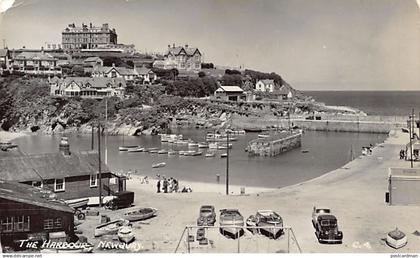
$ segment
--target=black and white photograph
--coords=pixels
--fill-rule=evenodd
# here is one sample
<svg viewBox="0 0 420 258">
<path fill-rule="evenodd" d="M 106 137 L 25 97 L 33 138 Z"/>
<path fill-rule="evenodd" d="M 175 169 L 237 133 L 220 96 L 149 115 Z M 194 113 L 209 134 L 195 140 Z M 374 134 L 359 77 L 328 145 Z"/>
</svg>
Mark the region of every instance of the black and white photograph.
<svg viewBox="0 0 420 258">
<path fill-rule="evenodd" d="M 327 254 L 380 255 L 386 257 L 419 257 L 420 248 L 420 0 L 0 0 L 0 257 L 33 258 L 110 253 L 114 257 L 132 254 L 192 254 L 197 257 L 206 254 L 251 255 L 255 257 L 260 254 L 320 256 Z"/>
</svg>

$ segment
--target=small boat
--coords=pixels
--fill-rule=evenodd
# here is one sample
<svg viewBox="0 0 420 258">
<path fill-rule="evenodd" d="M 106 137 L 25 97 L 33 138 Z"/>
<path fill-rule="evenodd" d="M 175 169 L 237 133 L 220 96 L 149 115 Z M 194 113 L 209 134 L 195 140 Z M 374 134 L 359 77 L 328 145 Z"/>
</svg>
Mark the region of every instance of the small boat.
<svg viewBox="0 0 420 258">
<path fill-rule="evenodd" d="M 244 128 L 244 131 L 247 132 L 262 132 L 262 129 L 260 128 Z"/>
<path fill-rule="evenodd" d="M 181 145 L 187 145 L 188 143 L 188 141 L 184 140 L 179 140 L 173 143 L 176 143 L 174 144 Z"/>
<path fill-rule="evenodd" d="M 227 153 L 223 153 L 219 156 L 222 158 L 227 158 L 228 154 L 227 156 Z"/>
<path fill-rule="evenodd" d="M 235 237 L 239 237 L 242 232 L 243 232 L 244 220 L 243 216 L 240 213 L 237 209 L 222 209 L 220 215 L 220 230 L 222 234 L 228 233 Z"/>
<path fill-rule="evenodd" d="M 258 232 L 262 233 L 271 237 L 275 239 L 279 237 L 279 236 L 283 234 L 283 221 L 280 215 L 275 212 L 271 210 L 259 210 L 255 215 L 251 215 L 246 222 L 247 226 L 255 226 L 262 227 L 258 229 Z"/>
<path fill-rule="evenodd" d="M 245 130 L 237 130 L 227 129 L 226 132 L 234 135 L 244 135 L 246 134 Z"/>
<path fill-rule="evenodd" d="M 83 199 L 79 199 L 69 200 L 65 201 L 66 204 L 71 207 L 75 209 L 79 209 L 85 207 L 87 207 L 89 200 L 89 198 L 81 198 Z"/>
<path fill-rule="evenodd" d="M 230 145 L 228 145 L 225 143 L 220 143 L 217 145 L 217 149 L 227 149 L 228 147 L 226 146 L 229 146 L 229 149 L 231 149 L 233 145 L 230 143 L 228 144 Z"/>
<path fill-rule="evenodd" d="M 155 216 L 158 210 L 154 208 L 149 208 L 151 207 L 147 208 L 142 208 L 134 210 L 128 212 L 123 215 L 126 220 L 131 221 L 129 222 L 136 221 L 145 220 L 151 218 Z"/>
<path fill-rule="evenodd" d="M 132 227 L 130 226 L 124 226 L 119 229 L 117 234 L 120 241 L 127 244 L 132 242 L 133 241 L 135 237 L 133 232 L 132 231 Z"/>
<path fill-rule="evenodd" d="M 184 154 L 184 156 L 197 156 L 202 155 L 202 152 L 200 151 L 189 150 L 191 151 L 186 151 Z"/>
<path fill-rule="evenodd" d="M 215 157 L 215 153 L 209 153 L 211 152 L 207 153 L 206 152 L 205 157 Z"/>
<path fill-rule="evenodd" d="M 121 227 L 129 225 L 129 221 L 124 219 L 119 219 L 106 223 L 100 225 L 95 228 L 94 236 L 97 237 L 104 235 L 116 234 L 118 232 Z"/>
<path fill-rule="evenodd" d="M 386 243 L 391 247 L 397 249 L 404 247 L 407 243 L 407 236 L 401 231 L 397 228 L 396 229 L 388 233 L 386 239 Z"/>
<path fill-rule="evenodd" d="M 164 167 L 167 165 L 165 164 L 167 163 L 164 162 L 160 163 L 152 164 L 152 168 L 159 168 Z"/>
<path fill-rule="evenodd" d="M 160 150 L 156 153 L 161 154 L 168 154 L 168 151 L 164 149 Z"/>
<path fill-rule="evenodd" d="M 181 150 L 180 152 L 179 150 L 179 155 L 180 155 L 184 156 L 187 151 Z"/>
<path fill-rule="evenodd" d="M 198 146 L 199 144 L 194 142 L 190 142 L 189 144 L 188 142 L 188 147 L 191 148 L 199 147 Z"/>
<path fill-rule="evenodd" d="M 132 145 L 128 146 L 119 146 L 119 151 L 129 151 L 127 150 L 137 148 L 140 146 L 135 145 Z"/>
<path fill-rule="evenodd" d="M 209 143 L 209 149 L 217 149 L 218 147 L 218 146 L 217 142 L 213 142 L 215 143 Z"/>
<path fill-rule="evenodd" d="M 198 148 L 209 148 L 209 144 L 208 144 L 204 142 L 200 142 L 199 144 L 198 142 Z"/>
<path fill-rule="evenodd" d="M 303 153 L 308 153 L 310 151 L 306 149 L 301 151 Z"/>
<path fill-rule="evenodd" d="M 143 152 L 144 150 L 144 148 L 138 147 L 136 148 L 131 148 L 126 151 L 128 152 Z"/>
<path fill-rule="evenodd" d="M 176 151 L 168 151 L 168 155 L 175 155 L 179 153 Z"/>
<path fill-rule="evenodd" d="M 268 138 L 271 136 L 268 134 L 258 134 L 258 138 Z"/>
</svg>

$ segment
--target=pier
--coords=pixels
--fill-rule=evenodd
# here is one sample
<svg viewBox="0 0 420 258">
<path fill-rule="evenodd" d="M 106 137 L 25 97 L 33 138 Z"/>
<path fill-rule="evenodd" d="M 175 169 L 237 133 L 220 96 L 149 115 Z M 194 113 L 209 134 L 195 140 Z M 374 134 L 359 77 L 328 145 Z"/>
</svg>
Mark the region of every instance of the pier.
<svg viewBox="0 0 420 258">
<path fill-rule="evenodd" d="M 271 157 L 276 156 L 282 153 L 301 146 L 301 132 L 280 132 L 282 133 L 272 135 L 272 136 L 265 138 L 261 138 L 249 141 L 247 149 L 250 156 L 258 156 Z"/>
</svg>

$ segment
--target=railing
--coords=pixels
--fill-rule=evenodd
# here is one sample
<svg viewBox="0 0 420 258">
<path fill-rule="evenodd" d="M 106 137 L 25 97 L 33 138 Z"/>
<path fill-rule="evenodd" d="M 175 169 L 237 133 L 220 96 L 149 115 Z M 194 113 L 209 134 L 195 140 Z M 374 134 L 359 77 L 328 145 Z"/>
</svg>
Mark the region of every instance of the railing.
<svg viewBox="0 0 420 258">
<path fill-rule="evenodd" d="M 205 235 L 209 234 L 211 230 L 219 229 L 219 231 L 222 229 L 237 229 L 238 231 L 236 239 L 236 252 L 239 253 L 241 252 L 241 237 L 246 234 L 246 230 L 252 231 L 257 230 L 259 233 L 261 229 L 266 229 L 272 232 L 277 232 L 281 230 L 284 232 L 280 235 L 287 236 L 287 243 L 283 242 L 284 238 L 274 238 L 275 243 L 280 244 L 287 244 L 287 253 L 290 253 L 291 248 L 291 244 L 295 244 L 298 253 L 302 253 L 302 250 L 297 240 L 292 227 L 288 226 L 222 226 L 203 226 L 187 225 L 184 229 L 179 240 L 175 250 L 175 253 L 179 252 L 182 241 L 186 246 L 186 250 L 183 252 L 191 253 L 192 246 L 190 238 L 194 238 L 194 235 L 190 234 L 199 229 L 204 229 Z M 262 241 L 272 241 L 274 240 L 266 238 Z M 226 236 L 221 233 L 220 232 L 219 236 L 224 238 Z M 256 249 L 263 248 L 262 246 L 257 246 Z M 266 249 L 261 252 L 271 252 Z M 250 238 L 256 237 L 253 233 Z M 249 247 L 248 242 L 245 246 L 245 247 Z M 224 239 L 221 241 L 228 241 L 230 240 Z M 243 231 L 242 235 L 238 232 Z M 214 233 L 212 237 L 216 237 Z M 256 252 L 253 249 L 252 252 Z M 250 240 L 248 239 L 242 241 Z"/>
</svg>

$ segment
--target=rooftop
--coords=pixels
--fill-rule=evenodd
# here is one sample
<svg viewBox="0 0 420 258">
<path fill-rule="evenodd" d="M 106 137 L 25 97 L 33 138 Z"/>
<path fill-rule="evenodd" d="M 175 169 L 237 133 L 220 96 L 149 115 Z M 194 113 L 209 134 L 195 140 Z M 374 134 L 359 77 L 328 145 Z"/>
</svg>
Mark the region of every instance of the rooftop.
<svg viewBox="0 0 420 258">
<path fill-rule="evenodd" d="M 220 88 L 225 92 L 243 92 L 243 89 L 238 86 L 222 86 L 218 87 Z"/>
<path fill-rule="evenodd" d="M 5 180 L 22 182 L 31 181 L 36 181 L 50 179 L 87 175 L 98 173 L 98 153 L 95 151 L 81 151 L 79 152 L 73 152 L 68 156 L 64 156 L 61 152 L 44 154 L 37 154 L 13 157 L 0 158 L 0 179 Z M 102 162 L 102 173 L 111 173 L 110 169 Z"/>
<path fill-rule="evenodd" d="M 74 210 L 63 202 L 49 198 L 50 193 L 45 190 L 40 189 L 23 184 L 19 183 L 0 180 L 0 198 L 21 203 L 23 203 L 55 210 L 71 213 L 74 213 Z"/>
</svg>

